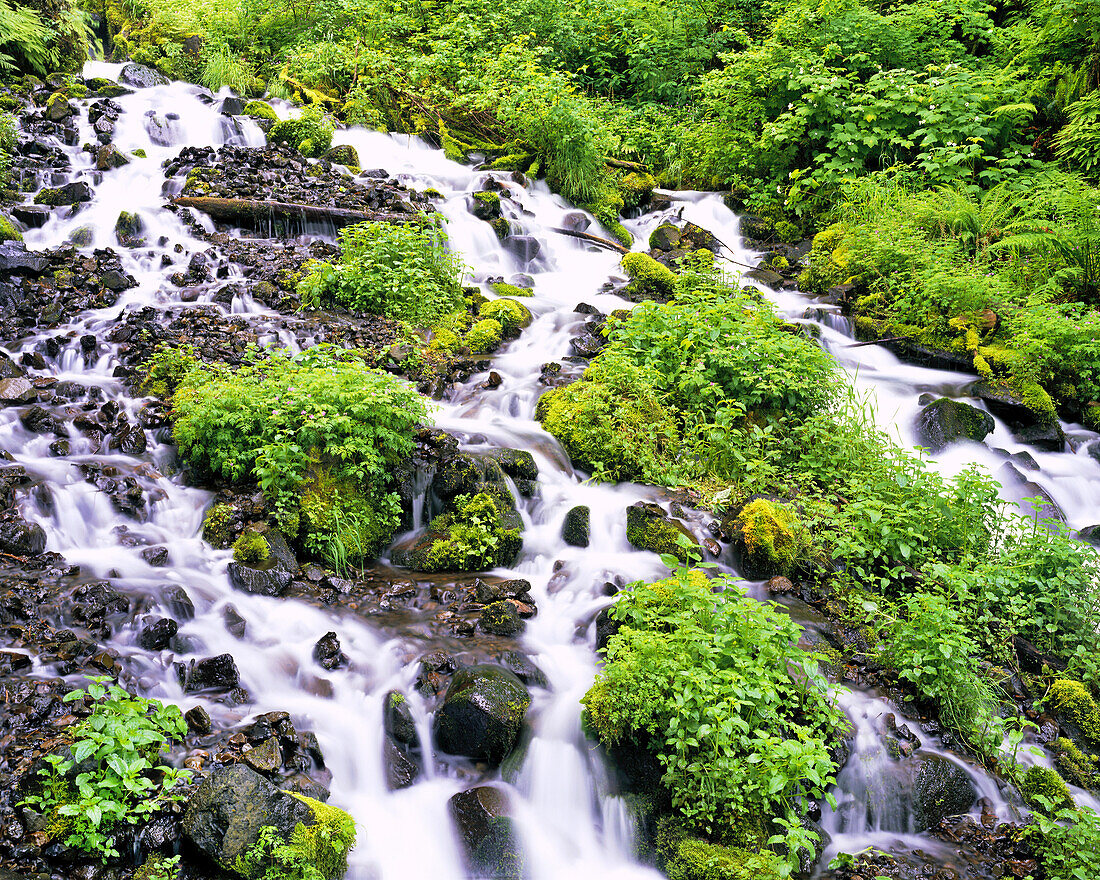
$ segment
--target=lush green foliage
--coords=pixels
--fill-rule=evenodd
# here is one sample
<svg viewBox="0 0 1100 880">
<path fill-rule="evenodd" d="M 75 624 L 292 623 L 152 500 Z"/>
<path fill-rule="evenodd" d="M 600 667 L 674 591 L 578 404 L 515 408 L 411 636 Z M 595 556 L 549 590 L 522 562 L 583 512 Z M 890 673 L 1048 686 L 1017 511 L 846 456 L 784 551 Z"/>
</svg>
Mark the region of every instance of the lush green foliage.
<svg viewBox="0 0 1100 880">
<path fill-rule="evenodd" d="M 262 827 L 257 843 L 246 853 L 239 857 L 234 866 L 235 872 L 251 880 L 337 880 L 347 872 L 347 855 L 356 843 L 356 826 L 354 820 L 346 813 L 338 808 L 301 795 L 291 794 L 309 806 L 313 812 L 315 822 L 309 826 L 299 822 L 288 841 L 283 839 L 276 828 L 269 826 Z"/>
<path fill-rule="evenodd" d="M 462 263 L 447 253 L 445 233 L 425 220 L 419 223 L 395 224 L 374 222 L 351 225 L 340 231 L 341 256 L 336 264 L 314 261 L 298 287 L 304 303 L 315 308 L 333 302 L 354 311 L 387 316 L 421 327 L 433 327 L 442 317 L 462 307 Z"/>
<path fill-rule="evenodd" d="M 353 355 L 318 346 L 292 358 L 279 353 L 257 358 L 238 369 L 198 365 L 180 379 L 172 400 L 175 439 L 188 462 L 199 470 L 234 481 L 255 478 L 285 532 L 300 536 L 305 547 L 335 562 L 374 554 L 392 535 L 399 523 L 400 503 L 391 486 L 391 470 L 411 453 L 413 429 L 426 415 L 424 402 L 411 386 L 398 378 L 371 370 Z"/>
<path fill-rule="evenodd" d="M 842 719 L 829 700 L 814 656 L 794 646 L 801 629 L 773 606 L 750 600 L 729 579 L 708 580 L 700 571 L 680 568 L 668 579 L 654 584 L 636 583 L 622 593 L 610 613 L 621 626 L 607 646 L 605 668 L 583 700 L 588 723 L 606 744 L 630 738 L 643 745 L 650 741 L 661 762 L 675 808 L 688 825 L 719 840 L 759 846 L 770 838 L 770 817 L 776 816 L 785 821 L 786 833 L 779 835 L 793 850 L 810 842 L 798 824 L 795 801 L 797 797 L 822 798 L 833 779 L 834 767 L 826 744 Z"/>
<path fill-rule="evenodd" d="M 17 142 L 17 138 L 14 119 L 9 113 L 0 113 L 0 189 L 5 189 L 10 185 L 11 161 L 12 152 Z"/>
<path fill-rule="evenodd" d="M 157 701 L 133 696 L 105 678 L 92 679 L 86 690 L 76 689 L 65 696 L 66 703 L 91 698 L 92 713 L 69 730 L 72 750 L 46 755 L 46 767 L 40 769 L 41 791 L 26 798 L 24 803 L 48 814 L 51 834 L 64 840 L 66 845 L 106 860 L 119 855 L 115 847 L 115 834 L 120 825 L 141 823 L 164 806 L 181 799 L 172 789 L 191 778 L 189 770 L 178 770 L 160 763 L 160 754 L 171 741 L 182 738 L 187 729 L 179 709 Z"/>
<path fill-rule="evenodd" d="M 1057 804 L 1047 800 L 1046 811 L 1033 812 L 1033 823 L 1025 831 L 1026 838 L 1034 848 L 1048 880 L 1087 880 L 1100 875 L 1100 818 L 1090 809 L 1057 808 Z"/>
<path fill-rule="evenodd" d="M 428 571 L 482 571 L 510 561 L 514 555 L 519 538 L 518 530 L 505 528 L 497 502 L 487 493 L 483 492 L 473 496 L 461 495 L 454 499 L 452 510 L 432 520 L 430 531 L 444 536 L 431 546 L 422 569 Z"/>
<path fill-rule="evenodd" d="M 314 105 L 304 108 L 298 117 L 279 121 L 271 129 L 268 136 L 271 142 L 287 144 L 297 149 L 307 157 L 319 157 L 330 148 L 335 127 L 331 119 L 327 117 L 319 107 Z"/>
<path fill-rule="evenodd" d="M 87 30 L 83 11 L 76 5 L 67 2 L 47 3 L 29 3 L 16 0 L 0 0 L 0 77 L 12 75 L 20 71 L 43 75 L 62 69 L 69 71 L 79 68 L 85 57 Z"/>
</svg>

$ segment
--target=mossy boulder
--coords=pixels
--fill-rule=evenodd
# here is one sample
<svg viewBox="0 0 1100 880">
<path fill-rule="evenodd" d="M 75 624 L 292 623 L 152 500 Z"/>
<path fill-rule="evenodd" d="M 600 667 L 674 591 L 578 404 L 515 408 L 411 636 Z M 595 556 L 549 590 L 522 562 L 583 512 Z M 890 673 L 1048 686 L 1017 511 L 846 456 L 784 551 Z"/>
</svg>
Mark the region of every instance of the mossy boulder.
<svg viewBox="0 0 1100 880">
<path fill-rule="evenodd" d="M 219 503 L 212 506 L 204 518 L 202 528 L 202 538 L 217 549 L 227 549 L 231 543 L 231 526 L 235 511 L 232 505 L 224 503 Z"/>
<path fill-rule="evenodd" d="M 234 870 L 239 859 L 250 851 L 258 842 L 263 828 L 272 826 L 284 840 L 289 840 L 298 825 L 314 825 L 317 821 L 310 805 L 281 790 L 253 770 L 241 764 L 216 768 L 191 794 L 182 822 L 184 833 L 191 843 L 224 869 Z M 254 877 L 259 873 L 244 876 Z"/>
<path fill-rule="evenodd" d="M 243 592 L 271 596 L 280 596 L 300 569 L 294 554 L 282 533 L 265 525 L 243 533 L 233 545 L 234 559 L 228 566 L 228 577 L 232 587 Z"/>
<path fill-rule="evenodd" d="M 1085 789 L 1095 789 L 1100 783 L 1100 761 L 1095 756 L 1084 753 L 1071 739 L 1060 737 L 1051 746 L 1057 769 L 1066 781 Z"/>
<path fill-rule="evenodd" d="M 510 815 L 511 807 L 507 794 L 501 789 L 489 786 L 479 786 L 452 796 L 448 804 L 450 813 L 462 843 L 468 865 L 472 875 L 493 880 L 519 880 L 526 875 L 523 852 Z"/>
<path fill-rule="evenodd" d="M 1027 769 L 1020 784 L 1020 792 L 1028 806 L 1043 810 L 1047 809 L 1039 799 L 1040 797 L 1050 802 L 1052 813 L 1061 809 L 1075 807 L 1075 803 L 1064 780 L 1055 770 L 1043 766 L 1033 765 Z"/>
<path fill-rule="evenodd" d="M 464 340 L 465 344 L 472 354 L 488 354 L 493 352 L 501 345 L 503 334 L 503 327 L 500 321 L 492 318 L 480 320 L 473 325 L 467 333 Z"/>
<path fill-rule="evenodd" d="M 516 300 L 508 298 L 501 298 L 484 302 L 479 309 L 479 314 L 482 319 L 492 319 L 499 322 L 504 333 L 513 334 L 529 326 L 532 320 L 532 314 L 526 306 Z"/>
<path fill-rule="evenodd" d="M 741 573 L 747 579 L 758 580 L 790 575 L 799 559 L 805 555 L 809 547 L 809 537 L 794 508 L 779 502 L 758 498 L 745 505 L 735 518 L 736 545 L 739 552 Z"/>
<path fill-rule="evenodd" d="M 75 181 L 59 187 L 43 189 L 35 195 L 34 203 L 56 207 L 91 201 L 92 197 L 92 189 L 86 181 Z"/>
<path fill-rule="evenodd" d="M 590 538 L 590 508 L 585 505 L 579 505 L 570 509 L 566 514 L 563 524 L 562 537 L 566 544 L 578 547 L 588 547 Z"/>
<path fill-rule="evenodd" d="M 657 837 L 658 864 L 670 880 L 779 880 L 786 876 L 785 862 L 779 855 L 760 847 L 758 852 L 750 849 L 716 844 L 686 832 L 668 820 L 662 822 Z"/>
<path fill-rule="evenodd" d="M 278 122 L 278 116 L 276 112 L 268 103 L 258 100 L 249 100 L 244 108 L 243 114 L 256 119 L 266 119 L 274 122 Z"/>
<path fill-rule="evenodd" d="M 308 108 L 298 118 L 279 121 L 273 126 L 268 134 L 269 141 L 273 143 L 284 143 L 299 150 L 305 157 L 319 157 L 331 148 L 332 137 L 335 129 L 334 125 L 321 114 L 312 111 Z"/>
<path fill-rule="evenodd" d="M 490 285 L 491 290 L 500 297 L 521 298 L 533 297 L 534 293 L 531 289 L 503 282 L 495 282 Z"/>
<path fill-rule="evenodd" d="M 915 429 L 919 442 L 934 452 L 940 451 L 950 444 L 964 439 L 980 443 L 994 430 L 995 425 L 991 415 L 968 404 L 946 398 L 939 398 L 921 409 L 916 418 Z"/>
<path fill-rule="evenodd" d="M 487 222 L 491 221 L 502 216 L 500 195 L 496 192 L 487 190 L 473 193 L 470 199 L 470 211 L 477 218 Z"/>
<path fill-rule="evenodd" d="M 490 664 L 480 664 L 460 669 L 455 674 L 434 720 L 434 737 L 439 749 L 448 754 L 459 755 L 486 762 L 492 766 L 498 765 L 512 749 L 518 739 L 525 715 L 531 699 L 527 689 L 513 673 L 502 667 Z"/>
<path fill-rule="evenodd" d="M 813 239 L 811 250 L 808 256 L 808 266 L 799 277 L 799 286 L 804 291 L 819 294 L 846 281 L 850 275 L 849 266 L 850 255 L 843 241 L 848 231 L 846 225 L 839 223 L 827 227 L 816 234 Z"/>
<path fill-rule="evenodd" d="M 131 248 L 145 245 L 144 233 L 146 226 L 140 215 L 127 211 L 121 211 L 116 220 L 114 228 L 115 238 L 120 246 Z"/>
<path fill-rule="evenodd" d="M 1059 720 L 1077 738 L 1082 739 L 1092 747 L 1100 747 L 1100 708 L 1090 692 L 1083 683 L 1069 679 L 1058 679 L 1051 684 L 1046 699 L 1046 703 Z"/>
<path fill-rule="evenodd" d="M 643 171 L 632 171 L 618 180 L 617 188 L 625 209 L 631 209 L 641 207 L 648 202 L 653 191 L 656 187 L 657 182 L 653 175 Z"/>
<path fill-rule="evenodd" d="M 332 147 L 324 153 L 322 158 L 335 164 L 343 165 L 355 171 L 359 171 L 360 165 L 359 157 L 355 148 L 347 144 Z"/>
<path fill-rule="evenodd" d="M 243 533 L 233 544 L 233 555 L 236 562 L 246 565 L 252 565 L 264 562 L 270 557 L 270 551 L 268 543 L 262 535 L 250 530 Z"/>
<path fill-rule="evenodd" d="M 478 628 L 483 632 L 493 635 L 508 637 L 522 633 L 527 626 L 519 615 L 516 605 L 506 600 L 502 600 L 490 603 L 484 607 L 478 621 Z"/>
<path fill-rule="evenodd" d="M 677 277 L 670 269 L 646 254 L 634 252 L 624 255 L 621 264 L 623 269 L 630 280 L 627 289 L 628 297 L 637 300 L 654 300 L 666 303 L 675 293 Z"/>
<path fill-rule="evenodd" d="M 650 250 L 664 252 L 670 252 L 680 247 L 681 234 L 679 229 L 671 223 L 662 223 L 651 232 L 648 241 Z"/>
<path fill-rule="evenodd" d="M 515 509 L 515 501 L 508 486 L 506 475 L 518 479 L 537 480 L 538 471 L 533 458 L 528 452 L 521 450 L 499 449 L 487 454 L 457 453 L 445 458 L 437 467 L 431 481 L 430 490 L 433 511 L 452 511 L 457 497 L 486 493 L 493 499 L 504 518 L 505 525 L 510 528 L 522 527 L 522 521 Z"/>
<path fill-rule="evenodd" d="M 47 102 L 45 112 L 46 118 L 53 122 L 59 122 L 73 115 L 76 111 L 74 107 L 69 102 L 66 96 L 63 92 L 56 92 L 50 96 Z"/>
<path fill-rule="evenodd" d="M 12 220 L 4 213 L 0 211 L 0 242 L 9 241 L 23 241 L 23 236 L 16 228 Z"/>
<path fill-rule="evenodd" d="M 670 517 L 656 503 L 638 502 L 627 508 L 627 539 L 632 546 L 660 554 L 670 554 L 686 564 L 698 552 L 698 541 L 682 523 Z"/>
</svg>

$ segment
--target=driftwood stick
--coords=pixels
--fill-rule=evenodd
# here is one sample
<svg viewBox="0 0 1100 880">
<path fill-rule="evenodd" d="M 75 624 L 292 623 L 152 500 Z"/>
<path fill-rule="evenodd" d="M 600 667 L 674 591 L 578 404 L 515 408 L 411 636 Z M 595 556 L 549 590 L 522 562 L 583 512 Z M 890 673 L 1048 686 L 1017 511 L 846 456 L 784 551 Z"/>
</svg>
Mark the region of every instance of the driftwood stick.
<svg viewBox="0 0 1100 880">
<path fill-rule="evenodd" d="M 337 227 L 368 221 L 381 221 L 395 223 L 411 222 L 416 218 L 412 215 L 370 212 L 332 207 L 270 201 L 185 196 L 174 198 L 171 202 L 178 207 L 193 208 L 207 214 L 217 222 L 252 228 L 261 227 L 277 220 L 328 222 Z"/>
<path fill-rule="evenodd" d="M 901 336 L 887 337 L 849 344 L 844 347 L 848 348 L 854 348 L 893 342 L 908 340 L 912 338 L 910 335 L 903 335 Z"/>
<path fill-rule="evenodd" d="M 629 252 L 627 248 L 616 242 L 584 232 L 570 230 L 563 228 L 554 227 L 553 231 L 567 236 L 576 238 L 593 244 L 598 246 L 621 254 L 625 254 Z"/>
</svg>

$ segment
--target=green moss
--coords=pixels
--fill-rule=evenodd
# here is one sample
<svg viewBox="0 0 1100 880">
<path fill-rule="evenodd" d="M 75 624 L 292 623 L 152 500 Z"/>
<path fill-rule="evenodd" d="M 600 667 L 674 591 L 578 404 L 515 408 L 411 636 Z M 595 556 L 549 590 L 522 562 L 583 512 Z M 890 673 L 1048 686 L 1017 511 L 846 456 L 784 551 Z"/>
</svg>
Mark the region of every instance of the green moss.
<svg viewBox="0 0 1100 880">
<path fill-rule="evenodd" d="M 521 302 L 508 298 L 500 298 L 495 300 L 485 302 L 479 309 L 479 315 L 484 319 L 493 319 L 499 322 L 504 331 L 513 331 L 528 327 L 532 320 L 531 312 Z"/>
<path fill-rule="evenodd" d="M 131 151 L 131 155 L 135 157 L 142 158 L 147 158 L 147 152 L 142 148 L 137 148 Z"/>
<path fill-rule="evenodd" d="M 472 194 L 473 199 L 494 213 L 500 213 L 500 197 L 498 193 L 493 191 L 479 191 Z"/>
<path fill-rule="evenodd" d="M 653 176 L 645 172 L 630 172 L 618 181 L 617 188 L 625 208 L 636 208 L 643 204 L 650 196 L 657 183 Z"/>
<path fill-rule="evenodd" d="M 809 256 L 809 267 L 800 275 L 799 284 L 802 290 L 822 294 L 828 289 L 843 282 L 847 277 L 847 254 L 842 244 L 848 230 L 844 224 L 838 223 L 827 227 L 815 235 Z"/>
<path fill-rule="evenodd" d="M 505 529 L 499 505 L 486 491 L 472 496 L 457 496 L 454 510 L 435 518 L 431 523 L 420 552 L 414 552 L 410 565 L 420 571 L 446 571 L 467 572 L 482 571 L 510 563 L 523 544 L 518 529 Z"/>
<path fill-rule="evenodd" d="M 15 227 L 12 221 L 4 214 L 0 212 L 0 242 L 9 241 L 23 241 L 22 235 Z"/>
<path fill-rule="evenodd" d="M 497 282 L 490 285 L 493 292 L 501 297 L 513 297 L 528 298 L 534 295 L 533 290 L 502 282 Z"/>
<path fill-rule="evenodd" d="M 1046 701 L 1053 711 L 1066 721 L 1077 726 L 1088 741 L 1094 745 L 1100 745 L 1100 708 L 1086 687 L 1080 682 L 1067 679 L 1058 679 L 1051 684 Z"/>
<path fill-rule="evenodd" d="M 1073 741 L 1065 737 L 1061 737 L 1052 744 L 1056 767 L 1064 778 L 1069 782 L 1080 787 L 1088 789 L 1096 787 L 1100 770 L 1100 760 L 1083 752 Z"/>
<path fill-rule="evenodd" d="M 462 344 L 460 337 L 452 330 L 445 328 L 440 328 L 435 331 L 429 345 L 430 349 L 435 351 L 454 352 L 458 350 Z"/>
<path fill-rule="evenodd" d="M 1052 803 L 1051 811 L 1056 812 L 1064 807 L 1073 808 L 1075 804 L 1066 784 L 1056 771 L 1043 766 L 1033 765 L 1028 768 L 1019 786 L 1021 794 L 1030 806 L 1041 809 L 1043 808 L 1037 797 L 1041 796 Z"/>
<path fill-rule="evenodd" d="M 184 377 L 202 365 L 191 346 L 181 346 L 175 347 L 161 345 L 155 350 L 153 355 L 145 366 L 145 375 L 138 387 L 141 393 L 155 396 L 167 401 Z"/>
<path fill-rule="evenodd" d="M 761 498 L 748 503 L 737 516 L 736 521 L 740 528 L 744 546 L 744 572 L 748 577 L 759 578 L 789 574 L 800 557 L 806 554 L 809 546 L 809 539 L 795 512 L 787 506 Z"/>
<path fill-rule="evenodd" d="M 294 792 L 289 794 L 308 806 L 314 815 L 312 824 L 298 823 L 291 834 L 289 840 L 283 839 L 275 826 L 266 826 L 260 830 L 259 839 L 246 854 L 239 856 L 232 866 L 233 871 L 248 880 L 283 878 L 287 880 L 339 880 L 347 871 L 347 856 L 356 843 L 356 826 L 351 816 L 341 809 Z"/>
<path fill-rule="evenodd" d="M 489 222 L 499 240 L 504 241 L 511 233 L 511 226 L 508 220 L 503 217 L 497 217 Z"/>
<path fill-rule="evenodd" d="M 627 509 L 627 525 L 626 534 L 628 542 L 636 548 L 660 554 L 672 555 L 684 563 L 688 563 L 697 545 L 694 539 L 674 523 L 662 517 L 650 514 L 644 507 L 632 506 Z"/>
<path fill-rule="evenodd" d="M 258 119 L 267 119 L 278 123 L 278 116 L 274 109 L 266 102 L 258 100 L 251 100 L 246 103 L 243 112 L 244 115 Z"/>
<path fill-rule="evenodd" d="M 718 845 L 686 833 L 667 820 L 658 829 L 657 850 L 664 870 L 669 880 L 780 880 L 787 875 L 784 861 L 776 854 L 765 849 L 755 852 L 745 848 Z"/>
<path fill-rule="evenodd" d="M 1100 431 L 1100 404 L 1092 403 L 1086 406 L 1083 421 L 1084 425 L 1091 430 Z"/>
<path fill-rule="evenodd" d="M 230 504 L 220 503 L 211 507 L 203 521 L 202 537 L 215 548 L 224 549 L 229 546 L 229 522 L 235 510 Z"/>
<path fill-rule="evenodd" d="M 630 280 L 628 291 L 636 297 L 647 298 L 668 299 L 674 294 L 677 277 L 674 272 L 644 253 L 633 252 L 625 255 L 622 260 L 622 267 Z"/>
<path fill-rule="evenodd" d="M 349 559 L 360 560 L 373 557 L 392 539 L 395 529 L 391 500 L 368 493 L 353 478 L 338 476 L 335 469 L 318 461 L 315 457 L 303 486 L 298 513 L 298 535 L 306 549 L 340 571 Z M 292 523 L 287 525 L 287 530 L 294 531 Z"/>
<path fill-rule="evenodd" d="M 477 322 L 472 326 L 466 335 L 465 342 L 471 353 L 478 354 L 485 354 L 493 351 L 501 344 L 503 328 L 499 320 L 494 319 L 485 319 Z"/>
<path fill-rule="evenodd" d="M 233 544 L 233 555 L 236 562 L 245 565 L 255 565 L 264 561 L 269 557 L 270 551 L 266 540 L 262 535 L 254 531 L 244 531 Z"/>
</svg>

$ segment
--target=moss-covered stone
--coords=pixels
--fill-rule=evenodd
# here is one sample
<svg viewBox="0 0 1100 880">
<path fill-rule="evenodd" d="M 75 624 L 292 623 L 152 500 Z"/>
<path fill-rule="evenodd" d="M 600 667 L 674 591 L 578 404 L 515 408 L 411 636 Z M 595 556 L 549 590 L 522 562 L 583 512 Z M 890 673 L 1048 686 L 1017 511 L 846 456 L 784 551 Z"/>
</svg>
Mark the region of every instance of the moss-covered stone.
<svg viewBox="0 0 1100 880">
<path fill-rule="evenodd" d="M 741 567 L 743 576 L 756 580 L 768 578 L 779 575 L 786 576 L 790 574 L 799 558 L 805 555 L 809 546 L 809 538 L 795 511 L 788 506 L 759 497 L 746 505 L 735 519 L 739 534 L 738 546 L 741 551 Z"/>
<path fill-rule="evenodd" d="M 505 637 L 513 636 L 524 631 L 526 624 L 520 617 L 514 604 L 506 600 L 501 600 L 485 605 L 478 620 L 478 628 L 485 633 Z"/>
<path fill-rule="evenodd" d="M 655 178 L 647 172 L 632 171 L 618 180 L 617 188 L 623 203 L 624 208 L 631 209 L 640 207 L 648 201 L 657 183 Z"/>
<path fill-rule="evenodd" d="M 687 833 L 668 820 L 661 823 L 657 838 L 657 851 L 660 865 L 670 880 L 780 880 L 785 877 L 784 862 L 777 854 L 765 849 L 755 852 L 749 849 L 715 844 Z"/>
<path fill-rule="evenodd" d="M 485 190 L 472 193 L 471 212 L 479 219 L 489 222 L 502 216 L 500 194 L 494 191 Z"/>
<path fill-rule="evenodd" d="M 482 571 L 512 563 L 522 547 L 522 539 L 519 529 L 506 527 L 500 506 L 487 491 L 471 496 L 457 496 L 452 510 L 434 518 L 426 532 L 409 546 L 394 548 L 393 562 L 418 571 L 434 572 L 441 571 L 466 572 Z"/>
<path fill-rule="evenodd" d="M 496 350 L 501 345 L 503 329 L 501 322 L 491 318 L 478 321 L 471 327 L 465 337 L 465 343 L 472 354 L 487 354 Z"/>
<path fill-rule="evenodd" d="M 1075 804 L 1065 782 L 1055 770 L 1034 764 L 1028 768 L 1020 784 L 1020 792 L 1028 805 L 1038 809 L 1046 809 L 1038 799 L 1040 796 L 1050 802 L 1052 811 L 1056 812 L 1063 808 L 1073 808 Z"/>
<path fill-rule="evenodd" d="M 1092 746 L 1100 746 L 1100 708 L 1090 692 L 1081 682 L 1068 679 L 1058 679 L 1052 683 L 1046 698 L 1047 703 L 1060 719 L 1075 726 Z"/>
<path fill-rule="evenodd" d="M 814 236 L 808 260 L 809 265 L 799 278 L 799 285 L 802 290 L 820 294 L 832 287 L 842 283 L 848 278 L 848 264 L 849 256 L 843 244 L 847 231 L 846 225 L 839 223 L 825 228 Z"/>
<path fill-rule="evenodd" d="M 278 122 L 278 116 L 274 109 L 266 102 L 259 100 L 251 100 L 246 103 L 243 112 L 244 115 L 258 119 L 266 119 L 274 122 Z"/>
<path fill-rule="evenodd" d="M 268 137 L 272 143 L 284 143 L 296 148 L 306 157 L 319 157 L 330 148 L 335 127 L 319 113 L 311 113 L 308 108 L 299 118 L 279 121 L 270 130 Z"/>
<path fill-rule="evenodd" d="M 302 861 L 315 867 L 325 880 L 338 880 L 348 871 L 347 856 L 356 844 L 357 833 L 355 820 L 345 811 L 333 805 L 325 803 L 296 792 L 289 792 L 292 796 L 308 806 L 313 814 L 314 823 L 310 825 L 300 824 L 296 827 L 289 844 L 302 857 Z"/>
<path fill-rule="evenodd" d="M 660 301 L 666 301 L 674 295 L 677 277 L 675 273 L 646 254 L 635 252 L 624 255 L 622 261 L 622 268 L 630 280 L 628 291 L 632 298 L 641 299 L 654 299 Z"/>
<path fill-rule="evenodd" d="M 240 535 L 233 545 L 234 560 L 240 564 L 253 566 L 266 560 L 270 554 L 267 541 L 262 535 L 254 531 L 246 531 Z"/>
<path fill-rule="evenodd" d="M 588 547 L 590 538 L 590 508 L 585 505 L 579 505 L 570 509 L 567 513 L 564 520 L 562 537 L 566 544 L 578 547 Z"/>
<path fill-rule="evenodd" d="M 500 297 L 509 297 L 513 298 L 517 297 L 524 298 L 531 297 L 535 294 L 533 290 L 502 282 L 496 282 L 490 285 L 492 291 Z"/>
<path fill-rule="evenodd" d="M 669 518 L 659 506 L 651 503 L 639 502 L 627 508 L 627 538 L 630 544 L 638 549 L 651 551 L 660 554 L 670 554 L 686 564 L 697 554 L 698 543 L 693 535 L 679 522 Z"/>
<path fill-rule="evenodd" d="M 338 469 L 323 461 L 315 460 L 310 467 L 300 495 L 297 536 L 305 548 L 336 567 L 341 567 L 349 560 L 371 559 L 394 538 L 395 524 L 388 511 L 389 499 L 366 492 L 352 477 L 338 475 Z M 290 535 L 293 531 L 293 523 L 281 524 Z"/>
<path fill-rule="evenodd" d="M 1074 785 L 1087 789 L 1094 789 L 1100 782 L 1100 760 L 1084 752 L 1071 740 L 1065 737 L 1060 737 L 1051 746 L 1054 756 L 1056 766 L 1063 778 Z"/>
<path fill-rule="evenodd" d="M 458 335 L 450 329 L 440 328 L 433 333 L 429 346 L 430 350 L 446 352 L 455 352 L 461 347 L 462 341 Z"/>
<path fill-rule="evenodd" d="M 915 424 L 916 433 L 921 443 L 933 451 L 939 451 L 955 441 L 965 439 L 980 443 L 994 428 L 994 421 L 990 415 L 968 404 L 946 398 L 939 398 L 926 406 L 919 412 Z"/>
<path fill-rule="evenodd" d="M 356 172 L 360 169 L 360 163 L 358 154 L 356 150 L 353 146 L 346 144 L 331 147 L 322 157 L 332 163 L 343 165 Z"/>
<path fill-rule="evenodd" d="M 22 241 L 24 236 L 16 229 L 12 220 L 4 213 L 0 211 L 0 242 L 9 241 Z"/>
<path fill-rule="evenodd" d="M 515 675 L 501 666 L 481 664 L 458 670 L 454 676 L 435 719 L 434 729 L 435 739 L 441 751 L 485 761 L 494 766 L 502 761 L 515 744 L 531 699 L 527 689 Z"/>
<path fill-rule="evenodd" d="M 482 319 L 490 319 L 498 321 L 504 332 L 514 332 L 529 326 L 532 320 L 532 314 L 526 306 L 516 300 L 508 298 L 500 298 L 483 303 L 479 310 L 479 314 Z"/>
<path fill-rule="evenodd" d="M 230 523 L 235 510 L 230 504 L 220 503 L 211 507 L 203 521 L 202 534 L 203 539 L 217 549 L 227 549 L 230 545 Z"/>
</svg>

